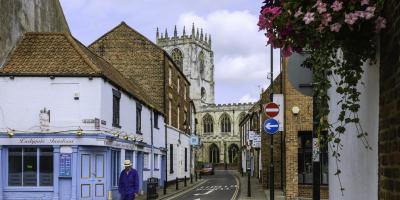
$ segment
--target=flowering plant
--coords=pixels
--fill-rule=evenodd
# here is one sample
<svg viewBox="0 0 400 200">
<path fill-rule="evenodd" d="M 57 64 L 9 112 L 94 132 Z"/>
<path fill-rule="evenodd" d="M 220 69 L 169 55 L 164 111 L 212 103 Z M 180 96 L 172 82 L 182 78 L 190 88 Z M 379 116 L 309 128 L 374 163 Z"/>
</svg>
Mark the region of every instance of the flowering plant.
<svg viewBox="0 0 400 200">
<path fill-rule="evenodd" d="M 316 118 L 319 119 L 318 132 L 319 141 L 326 141 L 326 145 L 332 148 L 332 155 L 336 160 L 337 170 L 335 174 L 339 177 L 339 181 L 341 185 L 339 174 L 341 173 L 338 163 L 342 147 L 341 136 L 345 133 L 346 125 L 351 123 L 355 125 L 357 132 L 356 136 L 362 140 L 366 148 L 371 149 L 366 138 L 367 134 L 361 127 L 358 112 L 360 107 L 359 100 L 360 93 L 357 88 L 363 73 L 362 64 L 368 61 L 374 62 L 376 53 L 376 36 L 386 25 L 386 20 L 379 15 L 385 0 L 309 0 L 305 1 L 297 0 L 283 0 L 279 2 L 272 0 L 266 0 L 261 9 L 258 25 L 260 29 L 266 32 L 268 43 L 274 48 L 281 48 L 281 54 L 286 58 L 294 52 L 299 53 L 307 52 L 308 56 L 301 66 L 310 68 L 313 72 L 313 84 L 314 100 L 318 109 Z M 327 117 L 329 113 L 329 103 L 330 98 L 327 93 L 332 84 L 336 84 L 336 92 L 342 97 L 337 104 L 340 111 L 336 122 L 328 122 Z M 329 134 L 324 138 L 319 134 L 320 130 L 328 130 Z"/>
</svg>

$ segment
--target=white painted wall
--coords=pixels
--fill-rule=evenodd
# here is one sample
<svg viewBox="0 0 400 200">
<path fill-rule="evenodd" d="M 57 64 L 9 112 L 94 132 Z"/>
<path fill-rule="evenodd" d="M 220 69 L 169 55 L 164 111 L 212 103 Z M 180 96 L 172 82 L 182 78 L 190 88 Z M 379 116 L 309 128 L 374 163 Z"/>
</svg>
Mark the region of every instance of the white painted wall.
<svg viewBox="0 0 400 200">
<path fill-rule="evenodd" d="M 362 80 L 365 84 L 358 87 L 361 93 L 360 102 L 361 107 L 359 113 L 360 121 L 364 130 L 368 132 L 368 141 L 373 150 L 366 150 L 363 144 L 356 136 L 356 130 L 354 125 L 347 125 L 346 131 L 341 140 L 344 146 L 341 155 L 340 168 L 342 172 L 340 177 L 344 188 L 345 188 L 343 197 L 337 177 L 333 175 L 336 171 L 335 158 L 329 157 L 329 199 L 336 200 L 351 200 L 355 199 L 374 200 L 378 198 L 378 150 L 379 94 L 379 66 L 363 65 L 364 73 Z M 331 98 L 330 104 L 331 112 L 328 117 L 330 121 L 336 120 L 340 110 L 337 107 L 336 103 L 340 98 L 335 92 L 336 88 L 331 88 L 328 93 Z"/>
<path fill-rule="evenodd" d="M 172 181 L 176 179 L 176 177 L 180 178 L 184 178 L 185 174 L 189 179 L 190 175 L 190 151 L 189 138 L 187 135 L 183 134 L 179 134 L 178 130 L 172 127 L 168 126 L 167 127 L 167 140 L 168 144 L 167 169 L 167 177 L 168 181 Z M 170 144 L 173 144 L 173 162 L 174 172 L 170 174 Z M 185 170 L 184 165 L 184 152 L 185 146 L 187 149 L 187 160 L 187 172 L 183 171 Z"/>
</svg>

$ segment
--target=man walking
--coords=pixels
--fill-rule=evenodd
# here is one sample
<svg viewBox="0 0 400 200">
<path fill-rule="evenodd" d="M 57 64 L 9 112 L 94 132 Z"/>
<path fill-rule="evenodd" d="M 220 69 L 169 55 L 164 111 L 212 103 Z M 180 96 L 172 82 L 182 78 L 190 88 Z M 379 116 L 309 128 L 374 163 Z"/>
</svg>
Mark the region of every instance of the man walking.
<svg viewBox="0 0 400 200">
<path fill-rule="evenodd" d="M 132 165 L 130 160 L 126 160 L 125 159 L 124 164 L 125 169 L 121 172 L 119 182 L 118 188 L 119 192 L 121 195 L 121 200 L 134 200 L 136 195 L 138 194 L 139 186 L 139 179 L 138 174 L 136 170 L 132 168 Z"/>
</svg>

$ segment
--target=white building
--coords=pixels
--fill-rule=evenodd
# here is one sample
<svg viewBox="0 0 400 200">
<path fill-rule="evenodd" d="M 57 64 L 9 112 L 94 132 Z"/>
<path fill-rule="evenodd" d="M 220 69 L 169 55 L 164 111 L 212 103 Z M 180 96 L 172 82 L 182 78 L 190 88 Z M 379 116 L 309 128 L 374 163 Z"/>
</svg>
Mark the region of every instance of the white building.
<svg viewBox="0 0 400 200">
<path fill-rule="evenodd" d="M 79 199 L 83 198 L 96 199 L 118 198 L 118 180 L 125 159 L 132 160 L 141 180 L 140 187 L 144 191 L 147 178 L 152 177 L 159 178 L 162 184 L 165 179 L 166 156 L 164 116 L 157 110 L 152 107 L 152 103 L 142 90 L 127 80 L 109 63 L 97 56 L 68 34 L 56 33 L 28 33 L 22 39 L 0 72 L 0 160 L 3 164 L 0 170 L 0 199 L 25 199 L 29 194 L 29 199 Z"/>
</svg>

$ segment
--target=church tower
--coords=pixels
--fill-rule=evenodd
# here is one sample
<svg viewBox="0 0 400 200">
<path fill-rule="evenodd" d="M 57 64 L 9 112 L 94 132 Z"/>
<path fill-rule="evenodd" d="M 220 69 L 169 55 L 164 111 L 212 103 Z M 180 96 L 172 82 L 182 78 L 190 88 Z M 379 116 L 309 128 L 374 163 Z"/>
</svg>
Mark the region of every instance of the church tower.
<svg viewBox="0 0 400 200">
<path fill-rule="evenodd" d="M 203 29 L 195 28 L 193 23 L 191 30 L 191 34 L 186 34 L 185 26 L 183 29 L 182 35 L 179 36 L 177 30 L 176 25 L 172 37 L 168 37 L 168 32 L 166 29 L 164 33 L 160 33 L 157 27 L 156 39 L 156 43 L 166 51 L 180 68 L 191 83 L 190 90 L 190 98 L 193 100 L 197 110 L 200 110 L 202 106 L 205 106 L 210 104 L 214 104 L 214 71 L 213 52 L 211 48 L 211 35 L 203 34 Z"/>
</svg>

